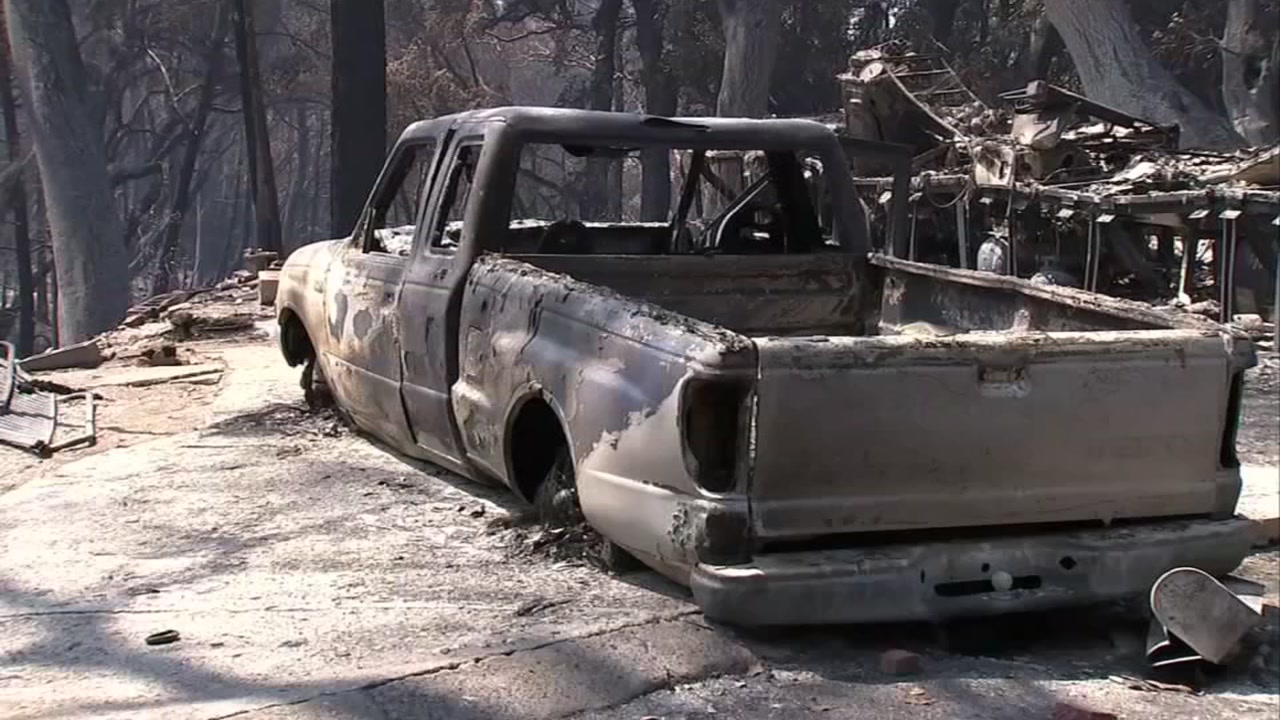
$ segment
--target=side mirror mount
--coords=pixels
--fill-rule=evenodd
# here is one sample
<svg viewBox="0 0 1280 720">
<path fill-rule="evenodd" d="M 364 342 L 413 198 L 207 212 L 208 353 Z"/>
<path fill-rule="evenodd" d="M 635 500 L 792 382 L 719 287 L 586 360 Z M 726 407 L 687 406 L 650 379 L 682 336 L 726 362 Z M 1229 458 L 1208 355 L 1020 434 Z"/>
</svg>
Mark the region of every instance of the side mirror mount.
<svg viewBox="0 0 1280 720">
<path fill-rule="evenodd" d="M 369 206 L 367 204 L 359 216 L 352 233 L 351 237 L 346 240 L 349 247 L 362 251 L 367 251 L 371 222 L 371 215 Z"/>
</svg>

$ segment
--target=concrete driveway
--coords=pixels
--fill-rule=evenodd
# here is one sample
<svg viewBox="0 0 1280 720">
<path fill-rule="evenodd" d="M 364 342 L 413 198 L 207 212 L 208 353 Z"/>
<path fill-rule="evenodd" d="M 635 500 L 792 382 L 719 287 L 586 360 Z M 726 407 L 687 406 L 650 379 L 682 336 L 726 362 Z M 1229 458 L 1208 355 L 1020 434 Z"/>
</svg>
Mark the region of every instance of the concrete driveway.
<svg viewBox="0 0 1280 720">
<path fill-rule="evenodd" d="M 537 528 L 510 528 L 521 509 L 512 497 L 388 453 L 332 420 L 303 411 L 295 371 L 284 366 L 270 341 L 208 343 L 199 349 L 228 367 L 218 386 L 179 383 L 103 408 L 116 440 L 11 474 L 0 497 L 0 718 L 201 718 L 380 720 L 391 718 L 823 718 L 1046 717 L 1063 697 L 1129 717 L 1275 718 L 1277 688 L 1241 669 L 1226 674 L 1207 695 L 1133 688 L 1121 677 L 1141 674 L 1140 622 L 1114 609 L 992 621 L 978 634 L 999 640 L 974 651 L 922 627 L 830 628 L 743 634 L 705 624 L 683 590 L 647 572 L 621 578 L 532 548 Z M 922 673 L 906 679 L 879 671 L 878 654 L 891 646 L 913 649 L 925 657 Z M 1276 592 L 1275 552 L 1253 558 L 1249 571 Z M 151 646 L 146 636 L 171 629 L 181 634 L 177 643 Z M 14 455 L 0 449 L 0 465 Z"/>
</svg>

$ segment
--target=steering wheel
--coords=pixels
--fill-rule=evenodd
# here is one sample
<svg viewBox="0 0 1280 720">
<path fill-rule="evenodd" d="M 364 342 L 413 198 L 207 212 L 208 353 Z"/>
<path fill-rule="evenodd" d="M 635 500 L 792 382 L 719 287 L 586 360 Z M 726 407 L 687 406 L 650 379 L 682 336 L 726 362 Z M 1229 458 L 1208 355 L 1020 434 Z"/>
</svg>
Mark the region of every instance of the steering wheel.
<svg viewBox="0 0 1280 720">
<path fill-rule="evenodd" d="M 559 220 L 549 225 L 544 231 L 539 240 L 537 250 L 538 254 L 589 254 L 590 248 L 588 229 L 583 223 L 577 220 Z"/>
</svg>

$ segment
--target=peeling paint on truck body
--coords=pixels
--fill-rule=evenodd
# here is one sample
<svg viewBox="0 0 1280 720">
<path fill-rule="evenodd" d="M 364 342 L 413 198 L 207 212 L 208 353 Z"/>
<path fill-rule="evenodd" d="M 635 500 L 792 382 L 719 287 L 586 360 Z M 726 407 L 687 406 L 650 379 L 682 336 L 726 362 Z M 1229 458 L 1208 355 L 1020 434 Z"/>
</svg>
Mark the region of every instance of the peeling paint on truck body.
<svg viewBox="0 0 1280 720">
<path fill-rule="evenodd" d="M 1136 592 L 1163 570 L 1191 561 L 1218 573 L 1231 570 L 1248 549 L 1248 531 L 1231 518 L 1239 488 L 1233 436 L 1241 371 L 1254 363 L 1250 344 L 1219 326 L 1088 293 L 868 255 L 857 203 L 835 208 L 839 245 L 822 252 L 772 255 L 657 255 L 502 254 L 518 149 L 533 140 L 629 147 L 668 142 L 693 147 L 799 149 L 820 153 L 831 197 L 852 197 L 841 144 L 824 127 L 799 121 L 671 120 L 581 111 L 511 108 L 471 113 L 412 126 L 399 142 L 354 238 L 304 247 L 285 263 L 277 303 L 281 323 L 302 327 L 339 402 L 361 426 L 400 450 L 482 481 L 503 483 L 530 500 L 534 488 L 521 470 L 526 418 L 542 417 L 569 446 L 582 513 L 597 530 L 668 576 L 688 584 L 710 616 L 747 624 L 925 619 L 1091 601 Z M 361 248 L 362 229 L 378 210 L 397 156 L 430 142 L 436 158 L 426 172 L 415 239 L 405 258 Z M 451 179 L 468 142 L 480 149 L 457 245 L 439 246 Z M 1016 578 L 1012 590 L 988 587 L 996 570 Z M 290 345 L 285 355 L 295 365 L 305 359 Z"/>
</svg>

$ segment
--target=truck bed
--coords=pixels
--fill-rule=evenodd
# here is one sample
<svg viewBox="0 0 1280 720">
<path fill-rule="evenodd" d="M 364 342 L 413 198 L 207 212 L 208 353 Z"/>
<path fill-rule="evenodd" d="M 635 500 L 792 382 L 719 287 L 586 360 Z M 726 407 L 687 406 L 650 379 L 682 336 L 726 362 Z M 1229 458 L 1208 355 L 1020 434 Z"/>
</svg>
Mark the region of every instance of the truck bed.
<svg viewBox="0 0 1280 720">
<path fill-rule="evenodd" d="M 1066 288 L 1033 285 L 1027 281 L 878 258 L 864 274 L 852 255 L 830 254 L 802 256 L 523 256 L 525 261 L 742 334 L 754 344 L 758 364 L 749 491 L 755 537 L 766 546 L 857 533 L 998 526 L 1107 524 L 1128 519 L 1231 516 L 1240 489 L 1233 438 L 1241 370 L 1253 363 L 1250 348 L 1210 322 L 1163 315 L 1141 305 Z"/>
</svg>

